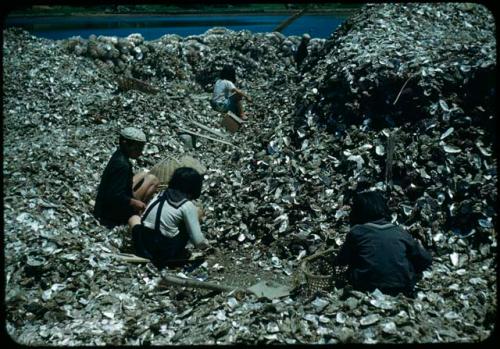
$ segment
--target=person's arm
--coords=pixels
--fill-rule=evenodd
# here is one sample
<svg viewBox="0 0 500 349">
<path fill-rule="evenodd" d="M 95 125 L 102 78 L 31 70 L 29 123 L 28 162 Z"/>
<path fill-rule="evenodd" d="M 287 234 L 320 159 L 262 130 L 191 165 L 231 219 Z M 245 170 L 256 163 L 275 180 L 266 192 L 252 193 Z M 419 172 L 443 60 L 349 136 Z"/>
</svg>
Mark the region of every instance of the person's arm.
<svg viewBox="0 0 500 349">
<path fill-rule="evenodd" d="M 112 178 L 109 184 L 109 188 L 108 193 L 110 201 L 114 202 L 120 207 L 132 207 L 137 213 L 144 209 L 145 204 L 141 201 L 135 199 L 129 195 L 131 184 L 128 179 L 129 179 L 129 168 L 126 164 L 119 162 L 115 162 L 110 172 L 110 178 Z"/>
<path fill-rule="evenodd" d="M 235 93 L 245 98 L 250 102 L 253 100 L 245 93 L 241 90 L 235 87 L 233 90 Z"/>
<path fill-rule="evenodd" d="M 183 207 L 182 212 L 184 223 L 188 234 L 191 241 L 195 247 L 202 249 L 208 248 L 209 244 L 207 240 L 202 233 L 201 230 L 198 218 L 198 210 L 196 206 L 190 202 Z"/>
<path fill-rule="evenodd" d="M 353 232 L 349 232 L 346 237 L 346 239 L 344 243 L 341 247 L 338 253 L 333 262 L 334 265 L 350 265 L 353 258 L 355 245 L 352 233 Z"/>
<path fill-rule="evenodd" d="M 406 232 L 405 233 L 408 243 L 408 258 L 412 263 L 415 269 L 416 273 L 420 273 L 431 266 L 432 262 L 432 257 L 429 252 L 424 249 L 417 240 L 412 237 Z"/>
<path fill-rule="evenodd" d="M 197 209 L 198 213 L 198 218 L 199 222 L 203 222 L 205 218 L 205 211 L 202 207 L 198 207 Z"/>
<path fill-rule="evenodd" d="M 232 82 L 228 80 L 227 83 L 226 87 L 229 91 L 229 95 L 237 94 L 238 95 L 247 99 L 247 100 L 251 102 L 251 98 L 245 93 L 241 90 L 236 87 Z"/>
<path fill-rule="evenodd" d="M 137 199 L 131 198 L 129 201 L 129 206 L 131 206 L 137 214 L 142 214 L 146 206 L 145 203 Z"/>
</svg>

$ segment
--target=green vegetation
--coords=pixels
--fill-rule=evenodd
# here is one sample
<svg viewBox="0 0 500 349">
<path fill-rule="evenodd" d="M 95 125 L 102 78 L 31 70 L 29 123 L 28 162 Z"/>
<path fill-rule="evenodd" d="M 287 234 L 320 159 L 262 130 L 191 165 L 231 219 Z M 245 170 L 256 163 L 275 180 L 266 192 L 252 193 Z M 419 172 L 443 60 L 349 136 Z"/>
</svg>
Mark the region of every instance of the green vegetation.
<svg viewBox="0 0 500 349">
<path fill-rule="evenodd" d="M 14 16 L 50 16 L 95 15 L 134 14 L 146 14 L 150 15 L 171 14 L 186 14 L 209 13 L 219 14 L 242 13 L 292 13 L 307 7 L 309 13 L 349 14 L 360 8 L 364 4 L 320 3 L 301 3 L 297 4 L 275 3 L 217 4 L 193 4 L 188 2 L 185 6 L 178 2 L 176 5 L 158 5 L 154 4 L 146 5 L 111 5 L 89 6 L 46 6 L 37 5 L 20 7 L 10 12 L 9 15 Z"/>
</svg>

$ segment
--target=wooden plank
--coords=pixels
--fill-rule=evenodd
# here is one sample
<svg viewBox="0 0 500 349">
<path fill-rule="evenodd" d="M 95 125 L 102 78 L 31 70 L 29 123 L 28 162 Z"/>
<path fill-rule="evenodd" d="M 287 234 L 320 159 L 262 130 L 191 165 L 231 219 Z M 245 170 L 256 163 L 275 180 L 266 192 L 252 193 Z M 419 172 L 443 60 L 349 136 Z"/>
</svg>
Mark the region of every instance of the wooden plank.
<svg viewBox="0 0 500 349">
<path fill-rule="evenodd" d="M 233 119 L 230 115 L 226 114 L 225 114 L 221 122 L 221 124 L 225 129 L 231 133 L 233 133 L 237 132 L 240 126 L 240 124 Z"/>
<path fill-rule="evenodd" d="M 221 123 L 224 128 L 230 132 L 233 133 L 237 132 L 240 127 L 244 121 L 232 112 L 231 111 L 227 111 L 222 120 Z"/>
<path fill-rule="evenodd" d="M 232 146 L 238 148 L 237 146 L 229 142 L 219 139 L 215 138 L 205 135 L 199 133 L 188 129 L 180 128 L 179 126 L 179 131 L 201 137 L 202 138 L 208 139 L 213 141 L 218 142 Z"/>
<path fill-rule="evenodd" d="M 188 120 L 190 123 L 216 135 L 223 138 L 226 138 L 227 136 L 200 123 L 196 121 L 192 120 Z"/>
</svg>

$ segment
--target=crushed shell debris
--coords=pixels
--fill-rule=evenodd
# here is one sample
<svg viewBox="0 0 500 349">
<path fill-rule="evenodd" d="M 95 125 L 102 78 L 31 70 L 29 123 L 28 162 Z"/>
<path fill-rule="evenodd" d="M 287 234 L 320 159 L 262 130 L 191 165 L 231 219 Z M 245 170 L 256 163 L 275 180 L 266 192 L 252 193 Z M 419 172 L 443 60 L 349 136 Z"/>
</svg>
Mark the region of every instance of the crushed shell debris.
<svg viewBox="0 0 500 349">
<path fill-rule="evenodd" d="M 315 343 L 383 343 L 478 342 L 494 332 L 497 307 L 496 271 L 497 167 L 494 124 L 495 102 L 496 39 L 494 18 L 485 6 L 469 3 L 365 5 L 326 40 L 312 38 L 305 62 L 297 70 L 291 53 L 301 37 L 214 28 L 201 35 L 182 37 L 170 34 L 148 43 L 138 33 L 125 38 L 95 36 L 55 41 L 37 38 L 19 29 L 3 30 L 3 137 L 5 296 L 7 332 L 16 342 L 31 345 L 119 345 Z M 131 264 L 112 258 L 112 253 L 133 253 L 126 228 L 104 229 L 91 215 L 98 179 L 116 145 L 116 131 L 128 125 L 140 125 L 149 140 L 142 158 L 134 163 L 135 169 L 150 168 L 170 157 L 192 156 L 206 167 L 204 189 L 200 200 L 207 214 L 202 228 L 216 249 L 199 267 L 169 270 L 177 275 L 244 288 L 266 279 L 289 285 L 295 282 L 299 291 L 274 300 L 182 288 L 158 288 L 162 273 L 149 264 Z M 383 189 L 385 180 L 390 180 L 392 217 L 430 250 L 434 258 L 433 268 L 425 272 L 414 299 L 334 288 L 309 294 L 300 291 L 305 282 L 296 274 L 302 259 L 324 248 L 340 246 L 348 230 L 349 195 L 362 177 Z M 251 118 L 238 132 L 229 135 L 220 126 L 221 115 L 210 108 L 211 87 L 221 66 L 229 61 L 237 67 L 238 84 L 253 97 L 254 103 L 244 105 Z M 208 135 L 201 125 L 216 131 L 233 146 L 201 137 L 179 137 L 179 128 Z M 393 157 L 391 169 L 386 164 L 387 154 Z"/>
</svg>

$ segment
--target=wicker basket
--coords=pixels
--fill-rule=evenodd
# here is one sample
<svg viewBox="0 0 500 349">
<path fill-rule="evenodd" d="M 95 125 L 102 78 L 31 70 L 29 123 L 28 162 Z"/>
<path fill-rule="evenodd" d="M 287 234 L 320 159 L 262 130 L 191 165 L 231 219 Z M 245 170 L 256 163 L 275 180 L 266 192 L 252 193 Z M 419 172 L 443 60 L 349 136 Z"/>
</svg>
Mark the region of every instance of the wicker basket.
<svg viewBox="0 0 500 349">
<path fill-rule="evenodd" d="M 202 175 L 206 172 L 206 168 L 202 165 L 200 161 L 191 157 L 192 156 L 185 155 L 178 160 L 172 157 L 164 159 L 157 164 L 151 169 L 150 173 L 155 175 L 160 181 L 159 188 L 160 190 L 168 186 L 170 179 L 177 168 L 184 167 L 190 167 L 196 170 Z"/>
<path fill-rule="evenodd" d="M 320 252 L 305 258 L 300 265 L 300 269 L 305 277 L 307 290 L 311 292 L 331 289 L 334 285 L 335 281 L 344 277 L 343 273 L 346 268 L 336 267 L 332 266 L 332 259 L 336 252 L 336 248 L 332 248 L 327 250 Z"/>
</svg>

